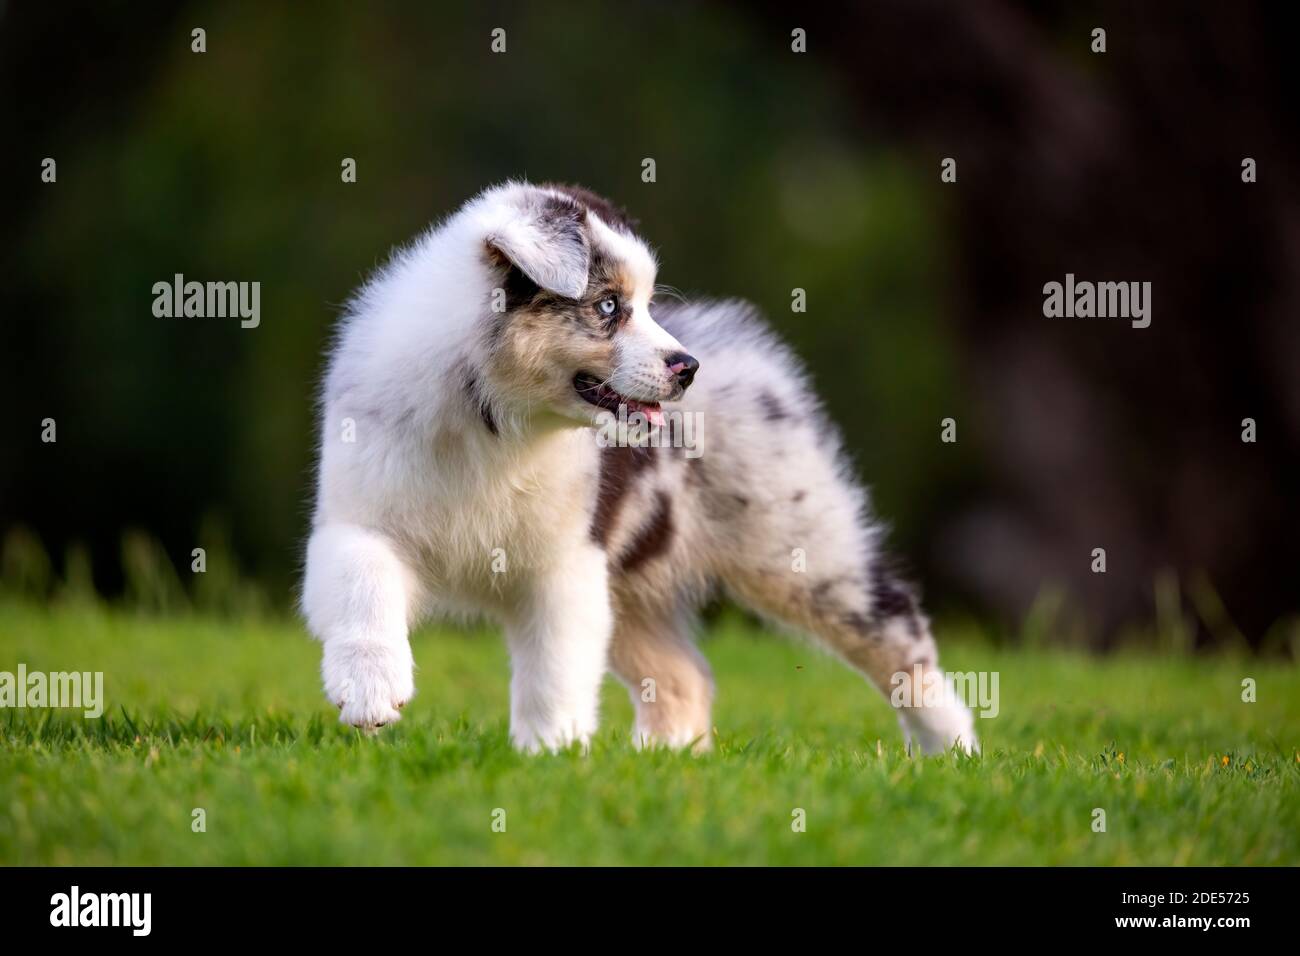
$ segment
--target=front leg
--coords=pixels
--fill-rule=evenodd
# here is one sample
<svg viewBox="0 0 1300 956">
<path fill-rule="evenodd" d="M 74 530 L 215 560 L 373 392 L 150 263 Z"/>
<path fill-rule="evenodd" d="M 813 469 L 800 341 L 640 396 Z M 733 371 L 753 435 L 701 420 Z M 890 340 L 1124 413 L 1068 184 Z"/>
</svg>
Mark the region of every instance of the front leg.
<svg viewBox="0 0 1300 956">
<path fill-rule="evenodd" d="M 612 626 L 605 554 L 585 541 L 555 566 L 539 573 L 526 590 L 523 602 L 507 624 L 506 633 L 511 656 L 511 738 L 517 748 L 531 752 L 564 747 L 576 741 L 586 746 L 598 723 L 598 704 Z"/>
<path fill-rule="evenodd" d="M 371 730 L 400 719 L 399 711 L 413 694 L 413 661 L 407 637 L 407 619 L 416 589 L 415 579 L 386 537 L 373 530 L 354 525 L 334 524 L 317 527 L 309 541 L 302 604 L 311 632 L 323 643 L 322 674 L 327 696 L 339 708 L 341 722 Z"/>
</svg>

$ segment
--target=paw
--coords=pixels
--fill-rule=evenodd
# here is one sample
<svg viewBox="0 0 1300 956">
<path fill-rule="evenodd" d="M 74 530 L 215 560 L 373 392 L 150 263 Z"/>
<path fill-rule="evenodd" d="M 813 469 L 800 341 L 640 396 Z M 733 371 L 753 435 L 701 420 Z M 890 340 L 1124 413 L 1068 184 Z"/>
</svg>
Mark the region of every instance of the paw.
<svg viewBox="0 0 1300 956">
<path fill-rule="evenodd" d="M 534 754 L 562 750 L 577 742 L 584 752 L 588 750 L 592 729 L 584 729 L 581 721 L 574 719 L 559 719 L 551 721 L 526 721 L 512 720 L 511 739 L 515 748 L 526 753 Z"/>
<path fill-rule="evenodd" d="M 645 726 L 638 724 L 634 729 L 632 735 L 633 746 L 639 750 L 646 750 L 662 748 L 674 750 L 688 749 L 693 754 L 707 753 L 712 748 L 712 735 L 708 729 L 694 726 L 662 727 Z"/>
<path fill-rule="evenodd" d="M 910 749 L 925 754 L 937 754 L 946 752 L 954 746 L 969 754 L 979 752 L 979 745 L 974 729 L 974 717 L 966 706 L 958 702 L 940 706 L 908 708 L 900 711 L 900 721 Z"/>
<path fill-rule="evenodd" d="M 413 697 L 413 660 L 408 643 L 403 641 L 398 646 L 374 642 L 349 644 L 327 643 L 324 652 L 322 671 L 326 696 L 340 709 L 340 722 L 368 730 L 373 730 L 400 719 L 400 709 Z"/>
</svg>

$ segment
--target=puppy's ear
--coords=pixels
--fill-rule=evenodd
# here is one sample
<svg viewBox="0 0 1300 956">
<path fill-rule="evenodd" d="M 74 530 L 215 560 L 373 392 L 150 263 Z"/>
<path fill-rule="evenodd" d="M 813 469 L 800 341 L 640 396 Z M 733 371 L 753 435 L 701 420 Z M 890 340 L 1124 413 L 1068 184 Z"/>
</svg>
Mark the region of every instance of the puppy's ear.
<svg viewBox="0 0 1300 956">
<path fill-rule="evenodd" d="M 569 299 L 580 298 L 586 288 L 590 259 L 589 244 L 584 230 L 585 210 L 575 202 L 562 197 L 544 196 L 520 211 L 518 215 L 488 236 L 487 243 L 489 250 L 509 261 L 541 288 Z"/>
</svg>

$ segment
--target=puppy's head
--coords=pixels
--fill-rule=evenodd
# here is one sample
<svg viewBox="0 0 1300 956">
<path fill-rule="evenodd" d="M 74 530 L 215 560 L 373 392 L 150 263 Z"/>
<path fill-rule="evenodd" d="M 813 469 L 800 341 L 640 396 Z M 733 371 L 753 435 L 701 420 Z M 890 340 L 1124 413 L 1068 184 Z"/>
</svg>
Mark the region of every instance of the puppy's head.
<svg viewBox="0 0 1300 956">
<path fill-rule="evenodd" d="M 644 414 L 652 423 L 663 423 L 660 402 L 680 398 L 691 382 L 699 363 L 653 319 L 650 310 L 657 268 L 654 257 L 618 208 L 583 189 L 564 186 L 515 186 L 499 200 L 506 205 L 490 228 L 483 253 L 497 283 L 494 287 L 488 365 L 495 390 L 509 400 L 535 407 L 540 405 L 585 425 L 595 422 L 601 410 Z"/>
</svg>

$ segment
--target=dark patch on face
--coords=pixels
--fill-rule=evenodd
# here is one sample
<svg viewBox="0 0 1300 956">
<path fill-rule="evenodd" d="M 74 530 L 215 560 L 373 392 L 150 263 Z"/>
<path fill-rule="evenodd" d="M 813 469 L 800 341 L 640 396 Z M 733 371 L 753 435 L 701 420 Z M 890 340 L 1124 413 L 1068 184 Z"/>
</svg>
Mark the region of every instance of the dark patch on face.
<svg viewBox="0 0 1300 956">
<path fill-rule="evenodd" d="M 740 495 L 732 495 L 733 499 L 739 508 L 743 510 L 749 507 L 750 502 L 748 498 Z"/>
<path fill-rule="evenodd" d="M 600 547 L 605 547 L 622 503 L 640 475 L 655 466 L 657 460 L 652 449 L 644 446 L 630 445 L 606 447 L 601 453 L 599 481 L 596 505 L 589 531 L 591 537 Z"/>
<path fill-rule="evenodd" d="M 630 301 L 632 290 L 625 288 L 619 261 L 600 248 L 594 246 L 590 251 L 587 288 L 580 299 L 568 299 L 541 288 L 502 255 L 494 251 L 494 260 L 501 273 L 501 286 L 505 294 L 506 311 L 495 315 L 488 337 L 489 349 L 499 340 L 515 314 L 524 311 L 538 316 L 547 322 L 566 323 L 575 331 L 591 339 L 609 339 L 631 319 L 632 311 Z M 606 316 L 598 310 L 598 303 L 611 296 L 617 300 L 618 308 L 612 315 Z"/>
<path fill-rule="evenodd" d="M 468 369 L 465 374 L 465 394 L 471 405 L 475 408 L 488 431 L 494 436 L 498 434 L 498 427 L 488 399 L 482 393 L 476 373 Z"/>
<path fill-rule="evenodd" d="M 594 318 L 587 320 L 584 315 L 583 321 L 595 328 L 604 336 L 611 337 L 631 318 L 632 310 L 630 299 L 633 290 L 624 288 L 619 262 L 598 248 L 593 248 L 589 268 L 587 298 Z M 596 313 L 595 304 L 612 295 L 618 300 L 618 309 L 611 317 Z"/>
<path fill-rule="evenodd" d="M 621 559 L 619 569 L 623 572 L 630 572 L 667 551 L 674 531 L 670 497 L 661 490 L 655 493 L 654 510 L 649 520 L 640 530 L 628 550 Z"/>
<path fill-rule="evenodd" d="M 607 199 L 581 186 L 570 184 L 547 183 L 541 187 L 562 193 L 597 215 L 600 219 L 613 228 L 627 232 L 633 232 L 637 225 L 637 221 L 629 217 L 625 210 Z"/>
<path fill-rule="evenodd" d="M 792 497 L 792 503 L 800 503 L 805 499 L 806 495 L 806 490 L 798 490 Z"/>
<path fill-rule="evenodd" d="M 531 304 L 542 291 L 540 286 L 529 279 L 517 266 L 507 261 L 507 266 L 504 278 L 501 286 L 505 294 L 505 303 L 506 311 L 510 312 Z"/>
<path fill-rule="evenodd" d="M 788 413 L 773 393 L 765 389 L 758 394 L 759 402 L 763 409 L 765 419 L 770 422 L 782 421 L 789 417 Z"/>
</svg>

